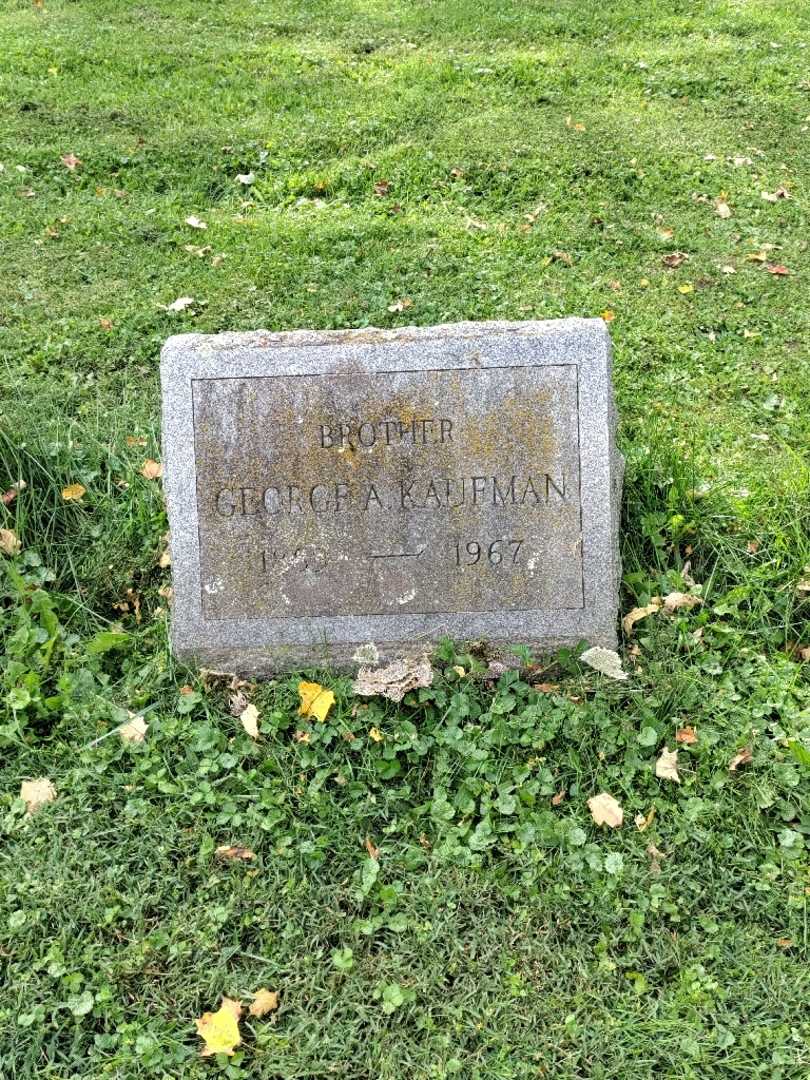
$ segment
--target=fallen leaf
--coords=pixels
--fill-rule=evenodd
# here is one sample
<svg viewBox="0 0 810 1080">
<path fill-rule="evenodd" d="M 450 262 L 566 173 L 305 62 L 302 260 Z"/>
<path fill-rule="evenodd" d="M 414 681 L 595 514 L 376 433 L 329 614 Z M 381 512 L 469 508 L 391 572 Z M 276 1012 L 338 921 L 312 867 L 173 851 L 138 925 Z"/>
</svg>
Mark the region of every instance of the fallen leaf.
<svg viewBox="0 0 810 1080">
<path fill-rule="evenodd" d="M 460 665 L 454 665 L 451 670 L 460 678 L 464 678 L 466 674 L 466 671 L 464 667 Z"/>
<path fill-rule="evenodd" d="M 99 324 L 100 328 L 108 332 L 112 330 L 112 321 L 106 318 L 99 318 Z"/>
<path fill-rule="evenodd" d="M 377 743 L 381 742 L 385 739 L 383 735 L 377 727 L 372 727 L 369 731 L 369 738 L 373 741 Z"/>
<path fill-rule="evenodd" d="M 400 299 L 389 305 L 387 310 L 392 313 L 399 313 L 413 306 L 413 302 L 410 298 L 406 297 L 401 299 Z"/>
<path fill-rule="evenodd" d="M 615 651 L 598 646 L 594 646 L 581 654 L 580 660 L 595 670 L 610 678 L 621 681 L 625 680 L 630 676 L 622 669 L 621 659 Z"/>
<path fill-rule="evenodd" d="M 65 166 L 67 168 L 71 171 L 75 171 L 76 167 L 82 164 L 82 161 L 71 152 L 60 157 L 60 159 Z"/>
<path fill-rule="evenodd" d="M 761 198 L 766 201 L 773 203 L 777 202 L 781 199 L 788 199 L 792 197 L 786 188 L 780 186 L 775 191 L 770 193 L 766 191 L 761 191 Z"/>
<path fill-rule="evenodd" d="M 745 256 L 746 261 L 762 263 L 767 262 L 767 254 L 765 250 L 760 250 L 762 251 L 747 253 Z"/>
<path fill-rule="evenodd" d="M 551 253 L 552 260 L 560 262 L 568 266 L 573 266 L 573 259 L 571 255 L 561 250 L 553 250 Z"/>
<path fill-rule="evenodd" d="M 233 1055 L 235 1047 L 242 1043 L 238 1025 L 242 1010 L 238 1001 L 223 997 L 220 1009 L 215 1013 L 205 1012 L 202 1017 L 195 1020 L 197 1031 L 204 1041 L 204 1046 L 201 1051 L 201 1056 L 209 1056 L 219 1054 Z"/>
<path fill-rule="evenodd" d="M 777 276 L 788 276 L 791 272 L 786 266 L 770 262 L 764 264 L 763 269 L 770 274 Z"/>
<path fill-rule="evenodd" d="M 557 684 L 549 682 L 543 682 L 536 684 L 532 684 L 532 689 L 539 693 L 543 693 L 548 694 L 557 692 L 560 688 L 560 684 Z"/>
<path fill-rule="evenodd" d="M 698 739 L 695 729 L 691 726 L 685 726 L 676 731 L 675 736 L 676 743 L 687 745 L 691 745 L 697 743 Z"/>
<path fill-rule="evenodd" d="M 730 207 L 724 199 L 717 199 L 715 205 L 715 211 L 717 215 L 724 219 L 728 219 L 733 215 Z"/>
<path fill-rule="evenodd" d="M 246 681 L 238 677 L 235 673 L 204 668 L 200 668 L 199 673 L 205 689 L 209 691 L 221 684 L 225 684 L 231 691 L 237 691 L 249 684 Z M 239 716 L 239 711 L 235 715 Z"/>
<path fill-rule="evenodd" d="M 684 608 L 688 610 L 703 602 L 701 597 L 686 593 L 675 591 L 666 595 L 663 600 L 663 612 L 666 614 L 672 614 L 676 611 Z"/>
<path fill-rule="evenodd" d="M 244 174 L 237 174 L 236 179 L 238 182 L 246 186 L 252 185 L 255 181 L 256 178 L 254 172 L 251 171 Z"/>
<path fill-rule="evenodd" d="M 144 463 L 140 471 L 142 476 L 149 480 L 153 480 L 162 477 L 163 473 L 163 464 L 152 459 L 148 459 Z"/>
<path fill-rule="evenodd" d="M 731 275 L 736 274 L 736 270 L 734 266 L 727 264 L 721 266 L 721 272 L 727 275 Z"/>
<path fill-rule="evenodd" d="M 562 789 L 554 795 L 551 800 L 552 806 L 558 806 L 562 804 L 566 797 L 567 793 L 565 789 Z"/>
<path fill-rule="evenodd" d="M 606 322 L 610 322 L 614 320 L 616 316 L 614 312 L 609 309 L 605 309 L 601 314 L 601 318 Z"/>
<path fill-rule="evenodd" d="M 810 662 L 810 646 L 806 646 L 798 649 L 797 652 L 801 662 Z"/>
<path fill-rule="evenodd" d="M 635 623 L 651 614 L 658 612 L 661 605 L 661 600 L 656 597 L 648 605 L 641 607 L 636 607 L 626 614 L 622 620 L 622 625 L 625 636 L 631 637 Z"/>
<path fill-rule="evenodd" d="M 679 267 L 689 258 L 688 254 L 680 251 L 676 251 L 662 256 L 662 262 L 668 267 L 673 269 Z"/>
<path fill-rule="evenodd" d="M 86 492 L 86 488 L 81 483 L 74 483 L 63 488 L 61 494 L 64 501 L 80 501 Z"/>
<path fill-rule="evenodd" d="M 237 688 L 235 692 L 230 695 L 229 702 L 229 707 L 231 714 L 235 717 L 239 718 L 246 709 L 249 703 L 246 694 L 241 689 Z"/>
<path fill-rule="evenodd" d="M 371 859 L 379 861 L 380 849 L 373 843 L 369 837 L 366 837 L 364 843 L 364 847 Z"/>
<path fill-rule="evenodd" d="M 382 696 L 396 702 L 401 701 L 405 694 L 412 689 L 430 686 L 433 680 L 433 670 L 427 656 L 416 658 L 398 660 L 382 668 L 360 668 L 352 687 L 354 693 L 359 696 Z"/>
<path fill-rule="evenodd" d="M 672 238 L 674 234 L 673 228 L 669 227 L 661 227 L 656 230 L 658 236 L 663 240 L 668 240 Z"/>
<path fill-rule="evenodd" d="M 742 766 L 750 764 L 753 759 L 752 749 L 746 745 L 736 753 L 731 760 L 728 767 L 730 772 L 735 772 Z"/>
<path fill-rule="evenodd" d="M 665 746 L 656 762 L 655 769 L 655 776 L 661 779 L 667 779 L 680 784 L 680 778 L 677 769 L 678 750 L 671 751 Z"/>
<path fill-rule="evenodd" d="M 275 991 L 271 991 L 263 987 L 256 991 L 253 1001 L 248 1010 L 251 1016 L 256 1018 L 260 1018 L 270 1012 L 277 1010 L 279 1003 L 279 994 Z"/>
<path fill-rule="evenodd" d="M 587 803 L 594 822 L 598 825 L 607 825 L 611 828 L 618 828 L 623 824 L 624 816 L 622 808 L 615 798 L 606 792 L 601 793 L 589 799 Z"/>
<path fill-rule="evenodd" d="M 6 506 L 10 505 L 21 491 L 25 489 L 28 486 L 24 480 L 20 480 L 18 483 L 3 493 L 0 497 L 0 502 Z"/>
<path fill-rule="evenodd" d="M 776 941 L 777 946 L 783 949 L 786 949 L 792 947 L 794 943 L 792 939 L 784 937 L 779 937 Z"/>
<path fill-rule="evenodd" d="M 198 257 L 203 257 L 213 249 L 210 245 L 202 246 L 191 244 L 183 244 L 183 250 Z"/>
<path fill-rule="evenodd" d="M 299 715 L 306 716 L 315 716 L 320 722 L 324 722 L 331 707 L 335 701 L 334 693 L 330 690 L 324 689 L 320 684 L 303 681 L 298 684 L 298 690 L 301 700 L 301 704 L 298 711 Z"/>
<path fill-rule="evenodd" d="M 185 219 L 185 223 L 191 227 L 199 230 L 203 230 L 207 229 L 207 224 L 196 216 L 194 215 L 190 215 Z"/>
<path fill-rule="evenodd" d="M 215 853 L 216 857 L 225 861 L 250 861 L 256 858 L 255 852 L 243 846 L 235 845 L 223 845 L 216 848 Z"/>
<path fill-rule="evenodd" d="M 634 818 L 634 822 L 638 831 L 642 832 L 646 830 L 655 818 L 656 812 L 656 808 L 653 806 L 646 816 L 640 813 L 636 814 Z"/>
<path fill-rule="evenodd" d="M 752 540 L 747 543 L 746 547 L 747 553 L 752 554 L 756 554 L 759 550 L 760 545 L 758 541 Z"/>
<path fill-rule="evenodd" d="M 130 712 L 129 714 L 130 720 L 126 723 L 120 726 L 118 730 L 121 740 L 128 743 L 140 743 L 144 741 L 148 726 L 140 715 Z"/>
<path fill-rule="evenodd" d="M 374 194 L 381 197 L 388 195 L 391 185 L 389 181 L 385 179 L 382 179 L 375 182 L 373 188 Z"/>
<path fill-rule="evenodd" d="M 733 164 L 735 167 L 748 166 L 752 165 L 753 161 L 750 157 L 746 156 L 736 156 L 731 159 Z"/>
<path fill-rule="evenodd" d="M 661 870 L 661 860 L 667 857 L 652 843 L 649 843 L 645 851 L 651 860 L 650 871 L 654 874 L 659 874 Z"/>
<path fill-rule="evenodd" d="M 0 528 L 0 549 L 6 556 L 14 556 L 20 553 L 21 549 L 21 543 L 15 532 L 11 529 Z"/>
<path fill-rule="evenodd" d="M 178 298 L 167 306 L 164 310 L 176 312 L 182 312 L 194 305 L 195 301 L 193 297 L 184 296 Z"/>
<path fill-rule="evenodd" d="M 21 782 L 20 797 L 25 801 L 28 815 L 34 814 L 42 806 L 56 799 L 56 790 L 52 782 L 47 778 L 40 778 L 35 780 Z"/>
<path fill-rule="evenodd" d="M 257 724 L 260 715 L 258 710 L 254 704 L 250 703 L 246 707 L 241 713 L 239 718 L 246 733 L 253 739 L 258 739 L 259 733 Z"/>
<path fill-rule="evenodd" d="M 691 283 L 685 283 L 678 286 L 678 292 L 685 295 L 694 292 L 694 285 Z"/>
</svg>

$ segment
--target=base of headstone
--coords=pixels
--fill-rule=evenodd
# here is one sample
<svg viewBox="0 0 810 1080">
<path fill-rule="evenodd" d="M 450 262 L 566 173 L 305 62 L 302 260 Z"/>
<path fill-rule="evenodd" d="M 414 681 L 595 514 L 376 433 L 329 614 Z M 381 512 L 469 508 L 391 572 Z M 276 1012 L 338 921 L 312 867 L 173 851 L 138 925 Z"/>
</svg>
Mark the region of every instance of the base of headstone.
<svg viewBox="0 0 810 1080">
<path fill-rule="evenodd" d="M 514 663 L 516 645 L 544 654 L 582 641 L 615 649 L 620 571 L 618 545 L 623 459 L 616 449 L 609 335 L 601 319 L 568 319 L 542 322 L 465 323 L 391 330 L 257 332 L 175 336 L 162 349 L 164 479 L 170 519 L 174 597 L 171 644 L 179 659 L 210 668 L 260 676 L 312 665 L 350 668 L 375 653 L 381 662 L 428 652 L 444 637 L 473 646 L 484 657 Z"/>
</svg>

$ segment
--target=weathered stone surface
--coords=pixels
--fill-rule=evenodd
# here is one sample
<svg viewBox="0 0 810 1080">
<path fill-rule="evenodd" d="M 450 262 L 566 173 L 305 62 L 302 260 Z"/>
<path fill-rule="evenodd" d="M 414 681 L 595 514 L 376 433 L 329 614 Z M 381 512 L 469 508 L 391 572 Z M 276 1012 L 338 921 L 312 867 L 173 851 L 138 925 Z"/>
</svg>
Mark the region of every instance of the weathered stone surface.
<svg viewBox="0 0 810 1080">
<path fill-rule="evenodd" d="M 226 670 L 263 673 L 308 663 L 347 664 L 362 645 L 357 658 L 419 655 L 442 636 L 489 643 L 495 652 L 517 643 L 547 650 L 584 639 L 594 645 L 615 646 L 618 575 L 617 540 L 622 461 L 615 449 L 609 337 L 601 320 L 569 319 L 549 322 L 473 323 L 393 330 L 183 335 L 168 339 L 162 355 L 164 457 L 174 576 L 173 646 L 180 657 Z"/>
</svg>

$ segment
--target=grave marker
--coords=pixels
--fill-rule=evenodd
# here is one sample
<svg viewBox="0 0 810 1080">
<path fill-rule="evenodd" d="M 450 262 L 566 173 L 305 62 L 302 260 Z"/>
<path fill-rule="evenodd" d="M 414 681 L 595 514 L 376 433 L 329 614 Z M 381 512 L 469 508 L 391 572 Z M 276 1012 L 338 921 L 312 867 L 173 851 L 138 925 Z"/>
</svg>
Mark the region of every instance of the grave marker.
<svg viewBox="0 0 810 1080">
<path fill-rule="evenodd" d="M 182 335 L 167 340 L 162 356 L 164 458 L 174 577 L 173 644 L 179 657 L 226 670 L 260 673 L 311 663 L 346 664 L 362 644 L 372 643 L 382 659 L 422 652 L 443 637 L 488 643 L 496 652 L 516 643 L 547 650 L 586 639 L 590 644 L 615 645 L 618 577 L 617 540 L 622 461 L 615 448 L 609 337 L 601 320 L 572 319 L 548 322 L 472 323 L 393 330 Z"/>
</svg>

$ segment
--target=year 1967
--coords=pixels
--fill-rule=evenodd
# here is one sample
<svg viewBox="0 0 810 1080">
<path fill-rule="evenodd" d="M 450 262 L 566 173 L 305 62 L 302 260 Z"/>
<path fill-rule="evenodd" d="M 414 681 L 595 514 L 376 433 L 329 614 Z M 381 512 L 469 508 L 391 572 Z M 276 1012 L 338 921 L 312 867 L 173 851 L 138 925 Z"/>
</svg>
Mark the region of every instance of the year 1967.
<svg viewBox="0 0 810 1080">
<path fill-rule="evenodd" d="M 460 567 L 486 563 L 493 567 L 502 565 L 513 566 L 518 564 L 518 557 L 524 541 L 517 539 L 497 539 L 490 542 L 473 540 L 465 543 L 461 542 L 455 544 L 455 565 Z"/>
</svg>

